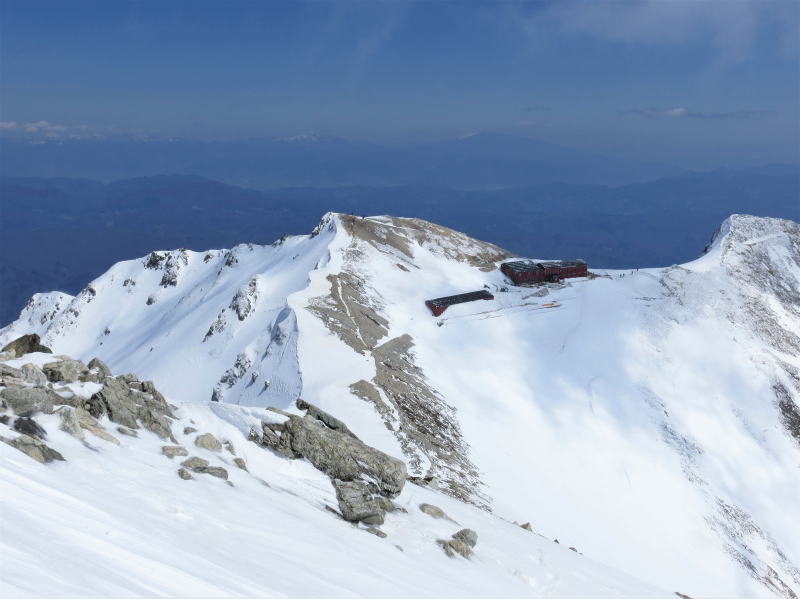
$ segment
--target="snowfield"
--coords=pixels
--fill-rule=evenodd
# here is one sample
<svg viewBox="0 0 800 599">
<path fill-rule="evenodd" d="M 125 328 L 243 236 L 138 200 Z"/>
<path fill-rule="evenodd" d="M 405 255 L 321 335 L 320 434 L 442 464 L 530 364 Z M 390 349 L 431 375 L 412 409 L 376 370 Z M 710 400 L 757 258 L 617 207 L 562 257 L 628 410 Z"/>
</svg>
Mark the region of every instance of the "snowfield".
<svg viewBox="0 0 800 599">
<path fill-rule="evenodd" d="M 89 448 L 60 430 L 54 416 L 42 420 L 52 446 L 59 447 L 67 461 L 41 465 L 7 445 L 0 444 L 3 466 L 2 597 L 120 597 L 143 596 L 198 597 L 462 597 L 591 596 L 602 597 L 665 597 L 669 595 L 493 515 L 427 489 L 408 485 L 397 502 L 409 512 L 389 515 L 382 529 L 388 536 L 383 540 L 335 517 L 324 506 L 337 506 L 329 479 L 303 460 L 288 460 L 247 442 L 238 428 L 217 415 L 205 403 L 181 405 L 177 439 L 196 455 L 227 466 L 234 488 L 211 476 L 183 482 L 175 474 L 176 464 L 160 454 L 163 442 L 151 433 L 142 432 L 137 440 L 122 439 L 121 447 L 93 438 Z M 249 472 L 236 469 L 226 457 L 196 449 L 180 431 L 191 419 L 199 429 L 233 441 L 236 451 L 245 458 Z M 479 544 L 471 561 L 447 558 L 435 541 L 447 537 L 463 526 L 471 526 L 479 533 Z M 459 523 L 433 519 L 417 509 L 424 502 L 435 503 Z M 246 412 L 238 418 L 254 418 Z"/>
<path fill-rule="evenodd" d="M 666 597 L 677 591 L 694 597 L 796 597 L 800 591 L 800 229 L 794 222 L 735 215 L 726 221 L 702 256 L 689 264 L 633 271 L 591 270 L 591 277 L 531 288 L 511 286 L 496 266 L 512 257 L 501 249 L 420 220 L 328 214 L 310 236 L 289 237 L 269 246 L 242 245 L 229 250 L 159 252 L 115 265 L 74 298 L 58 292 L 34 296 L 18 320 L 0 331 L 0 345 L 35 331 L 53 352 L 81 359 L 102 358 L 115 374 L 130 372 L 153 382 L 178 409 L 177 435 L 187 424 L 232 441 L 250 472 L 228 467 L 234 487 L 211 477 L 182 481 L 150 432 L 117 445 L 93 439 L 86 446 L 43 418 L 49 443 L 67 458 L 44 466 L 1 443 L 3 493 L 1 583 L 3 596 L 387 596 Z M 408 483 L 396 502 L 409 512 L 388 514 L 382 539 L 340 520 L 324 507 L 337 505 L 329 479 L 304 460 L 289 460 L 246 440 L 250 428 L 269 416 L 268 405 L 298 414 L 293 400 L 301 396 L 342 420 L 367 444 L 402 459 L 418 484 Z M 480 538 L 472 559 L 448 558 L 435 542 L 464 527 L 475 528 Z M 424 305 L 426 299 L 486 288 L 496 299 L 456 305 L 435 319 Z M 420 503 L 436 504 L 458 523 L 434 519 L 417 509 Z M 531 521 L 533 534 L 513 523 Z"/>
</svg>

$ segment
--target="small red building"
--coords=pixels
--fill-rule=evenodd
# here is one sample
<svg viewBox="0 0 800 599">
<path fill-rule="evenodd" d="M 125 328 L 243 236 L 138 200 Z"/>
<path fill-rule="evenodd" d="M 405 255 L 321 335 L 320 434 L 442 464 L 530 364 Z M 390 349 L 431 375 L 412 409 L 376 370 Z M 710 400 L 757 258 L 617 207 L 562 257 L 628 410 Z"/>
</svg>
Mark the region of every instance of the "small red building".
<svg viewBox="0 0 800 599">
<path fill-rule="evenodd" d="M 485 289 L 484 290 L 443 297 L 426 301 L 425 304 L 431 311 L 434 316 L 440 316 L 449 306 L 457 304 L 481 300 L 493 300 L 494 296 Z"/>
<path fill-rule="evenodd" d="M 584 260 L 539 262 L 530 260 L 504 262 L 499 269 L 517 285 L 527 285 L 557 281 L 567 278 L 584 277 L 588 276 L 588 265 Z"/>
</svg>

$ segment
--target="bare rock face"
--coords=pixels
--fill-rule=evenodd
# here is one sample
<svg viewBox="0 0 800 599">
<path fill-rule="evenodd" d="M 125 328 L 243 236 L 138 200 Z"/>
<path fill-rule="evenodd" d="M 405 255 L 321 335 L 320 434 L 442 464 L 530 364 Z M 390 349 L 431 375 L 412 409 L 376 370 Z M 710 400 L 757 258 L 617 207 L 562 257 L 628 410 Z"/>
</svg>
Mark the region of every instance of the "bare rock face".
<svg viewBox="0 0 800 599">
<path fill-rule="evenodd" d="M 24 434 L 14 439 L 9 439 L 4 437 L 0 437 L 1 441 L 19 450 L 42 464 L 51 462 L 56 460 L 60 461 L 64 460 L 63 456 L 57 451 L 47 446 L 44 442 L 37 438 Z"/>
<path fill-rule="evenodd" d="M 98 418 L 107 413 L 111 421 L 134 429 L 139 428 L 137 421 L 137 404 L 132 392 L 124 381 L 119 378 L 111 378 L 105 382 L 102 390 L 94 394 L 87 403 L 87 409 L 92 416 Z"/>
<path fill-rule="evenodd" d="M 377 492 L 387 497 L 396 497 L 405 485 L 406 468 L 403 462 L 365 444 L 352 434 L 349 430 L 345 433 L 326 425 L 326 421 L 340 422 L 318 408 L 314 407 L 303 418 L 293 415 L 282 425 L 264 425 L 273 435 L 265 435 L 263 440 L 268 445 L 275 443 L 278 450 L 293 457 L 305 457 L 318 469 L 324 472 L 333 479 L 344 481 L 365 481 Z M 304 401 L 298 407 L 311 405 Z"/>
<path fill-rule="evenodd" d="M 109 368 L 103 361 L 96 357 L 88 363 L 88 368 L 92 370 L 97 370 L 101 381 L 103 379 L 106 377 L 112 376 L 111 370 Z"/>
<path fill-rule="evenodd" d="M 24 435 L 38 438 L 42 440 L 46 439 L 47 435 L 45 430 L 34 420 L 28 417 L 19 417 L 14 421 L 13 426 L 14 430 Z"/>
<path fill-rule="evenodd" d="M 23 336 L 11 342 L 2 348 L 1 352 L 6 353 L 11 353 L 16 358 L 22 357 L 23 355 L 36 352 L 45 353 L 52 353 L 51 349 L 41 344 L 40 336 L 34 333 Z"/>
<path fill-rule="evenodd" d="M 23 380 L 34 385 L 43 386 L 47 384 L 47 378 L 42 369 L 35 365 L 30 363 L 22 365 L 21 369 Z"/>
<path fill-rule="evenodd" d="M 75 414 L 79 422 L 81 429 L 85 430 L 99 438 L 117 445 L 120 445 L 120 441 L 115 437 L 106 431 L 97 419 L 96 419 L 88 412 L 82 408 L 76 408 Z"/>
<path fill-rule="evenodd" d="M 366 524 L 377 525 L 383 524 L 386 511 L 392 511 L 394 507 L 390 500 L 373 492 L 367 484 L 359 481 L 348 482 L 337 480 L 332 481 L 343 518 L 348 521 L 355 522 L 361 521 Z"/>
<path fill-rule="evenodd" d="M 297 407 L 307 411 L 305 416 L 288 415 L 288 420 L 281 424 L 263 423 L 263 434 L 258 442 L 291 458 L 305 457 L 317 468 L 329 476 L 332 480 L 343 517 L 350 521 L 361 521 L 375 524 L 383 522 L 385 512 L 392 510 L 394 506 L 388 499 L 398 496 L 405 484 L 406 468 L 403 462 L 363 443 L 338 419 L 303 400 L 298 400 Z"/>
<path fill-rule="evenodd" d="M 74 437 L 83 440 L 85 436 L 75 409 L 68 406 L 62 406 L 56 412 L 59 416 L 61 421 L 60 428 Z"/>
<path fill-rule="evenodd" d="M 40 412 L 49 413 L 53 413 L 53 407 L 59 397 L 49 389 L 37 387 L 6 387 L 0 391 L 0 396 L 18 416 L 28 417 Z"/>
<path fill-rule="evenodd" d="M 106 413 L 111 421 L 131 429 L 138 429 L 140 424 L 145 428 L 155 433 L 161 438 L 174 440 L 171 430 L 170 419 L 172 415 L 168 404 L 161 394 L 153 387 L 151 382 L 140 382 L 130 375 L 119 377 L 108 377 L 104 380 L 103 388 L 92 396 L 86 403 L 85 408 L 94 418 L 100 418 Z"/>
<path fill-rule="evenodd" d="M 319 420 L 329 428 L 355 438 L 357 438 L 343 422 L 302 399 L 299 399 L 295 402 L 298 408 L 306 411 L 308 415 Z"/>
<path fill-rule="evenodd" d="M 19 369 L 9 366 L 5 364 L 0 364 L 0 375 L 3 379 L 10 378 L 22 380 L 24 376 L 23 372 Z"/>
<path fill-rule="evenodd" d="M 78 381 L 88 370 L 87 366 L 78 360 L 68 359 L 64 359 L 56 362 L 45 364 L 42 369 L 48 381 L 57 382 L 69 383 Z"/>
</svg>

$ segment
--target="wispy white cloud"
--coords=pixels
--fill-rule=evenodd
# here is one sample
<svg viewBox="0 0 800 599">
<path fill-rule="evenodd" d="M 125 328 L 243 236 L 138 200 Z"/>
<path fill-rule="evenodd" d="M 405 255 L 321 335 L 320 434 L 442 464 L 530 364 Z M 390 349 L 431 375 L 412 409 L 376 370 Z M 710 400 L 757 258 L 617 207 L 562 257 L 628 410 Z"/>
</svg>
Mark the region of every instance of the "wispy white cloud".
<svg viewBox="0 0 800 599">
<path fill-rule="evenodd" d="M 773 117 L 779 115 L 775 110 L 746 110 L 715 112 L 708 112 L 694 111 L 684 107 L 676 107 L 664 109 L 654 108 L 638 108 L 625 111 L 625 114 L 656 118 L 673 118 L 724 120 L 753 120 Z"/>
<path fill-rule="evenodd" d="M 67 132 L 67 128 L 65 126 L 54 124 L 44 120 L 39 121 L 26 124 L 21 128 L 27 133 L 36 135 L 53 136 L 62 136 Z"/>
<path fill-rule="evenodd" d="M 612 42 L 678 44 L 693 40 L 704 40 L 716 47 L 726 62 L 738 62 L 749 55 L 760 32 L 768 25 L 774 25 L 782 38 L 796 39 L 797 14 L 791 3 L 778 0 L 734 0 L 728 1 L 698 0 L 630 0 L 608 1 L 563 0 L 549 4 L 520 4 L 512 14 L 518 25 L 535 38 L 553 33 L 591 37 Z"/>
<path fill-rule="evenodd" d="M 35 141 L 53 141 L 75 139 L 104 138 L 113 135 L 115 131 L 114 127 L 101 129 L 84 126 L 68 126 L 55 123 L 45 120 L 39 120 L 26 123 L 14 121 L 0 121 L 0 136 Z"/>
</svg>

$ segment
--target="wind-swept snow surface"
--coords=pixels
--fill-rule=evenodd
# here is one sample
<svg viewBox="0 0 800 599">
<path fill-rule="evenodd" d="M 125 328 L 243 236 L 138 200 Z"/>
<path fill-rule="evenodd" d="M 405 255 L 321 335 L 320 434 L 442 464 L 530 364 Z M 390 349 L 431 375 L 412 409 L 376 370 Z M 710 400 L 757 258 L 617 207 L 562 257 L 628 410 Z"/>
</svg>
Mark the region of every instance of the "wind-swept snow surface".
<svg viewBox="0 0 800 599">
<path fill-rule="evenodd" d="M 206 404 L 183 404 L 175 425 L 177 440 L 197 455 L 228 468 L 233 487 L 214 477 L 199 475 L 184 482 L 174 473 L 179 464 L 161 454 L 162 441 L 150 432 L 139 432 L 139 438 L 121 437 L 120 447 L 87 434 L 87 446 L 58 429 L 57 416 L 41 417 L 50 445 L 58 447 L 67 461 L 41 465 L 1 442 L 3 513 L 1 596 L 92 597 L 147 596 L 194 597 L 468 597 L 584 596 L 609 597 L 670 597 L 666 593 L 577 554 L 567 548 L 485 512 L 429 490 L 409 485 L 395 502 L 409 512 L 390 514 L 381 529 L 388 535 L 384 540 L 336 517 L 325 506 L 337 506 L 330 480 L 305 461 L 291 461 L 249 443 L 232 423 L 257 422 L 255 411 L 244 408 L 212 409 Z M 246 460 L 248 472 L 232 466 L 232 457 L 194 448 L 190 435 L 179 434 L 185 424 L 232 442 L 236 452 Z M 466 525 L 479 533 L 479 544 L 470 560 L 447 558 L 435 541 L 447 537 Z M 456 522 L 434 519 L 418 510 L 419 503 L 437 503 Z"/>
<path fill-rule="evenodd" d="M 793 596 L 800 593 L 800 468 L 800 232 L 795 222 L 731 216 L 702 257 L 686 265 L 635 271 L 597 271 L 589 278 L 536 288 L 513 288 L 496 267 L 511 255 L 496 247 L 417 219 L 327 215 L 312 236 L 288 238 L 272 246 L 240 246 L 229 251 L 153 253 L 144 259 L 117 264 L 72 300 L 62 294 L 36 295 L 18 320 L 0 333 L 0 344 L 34 331 L 56 352 L 87 360 L 97 354 L 116 372 L 134 371 L 187 410 L 210 399 L 247 406 L 287 408 L 299 394 L 341 419 L 366 443 L 405 460 L 411 477 L 428 488 L 406 485 L 415 501 L 428 501 L 474 518 L 531 521 L 536 532 L 659 587 L 699 597 Z M 431 317 L 424 300 L 488 286 L 496 300 L 453 306 L 440 318 Z M 518 591 L 487 587 L 459 574 L 450 594 L 511 595 Z M 72 467 L 34 465 L 43 497 L 67 484 L 50 471 Z M 350 587 L 338 578 L 328 592 L 373 594 L 383 589 L 367 575 Z M 590 580 L 584 587 L 526 588 L 528 595 L 603 594 Z M 216 521 L 236 532 L 249 519 L 239 508 Z M 446 588 L 424 582 L 420 594 L 449 594 Z M 269 459 L 258 475 L 278 485 Z M 255 592 L 231 582 L 229 595 Z M 382 548 L 393 548 L 389 539 L 366 539 Z M 269 592 L 293 594 L 291 588 L 275 584 Z M 235 539 L 231 543 L 225 559 L 236 559 Z M 169 547 L 183 543 L 176 531 Z M 548 567 L 533 576 L 538 585 Z"/>
</svg>

